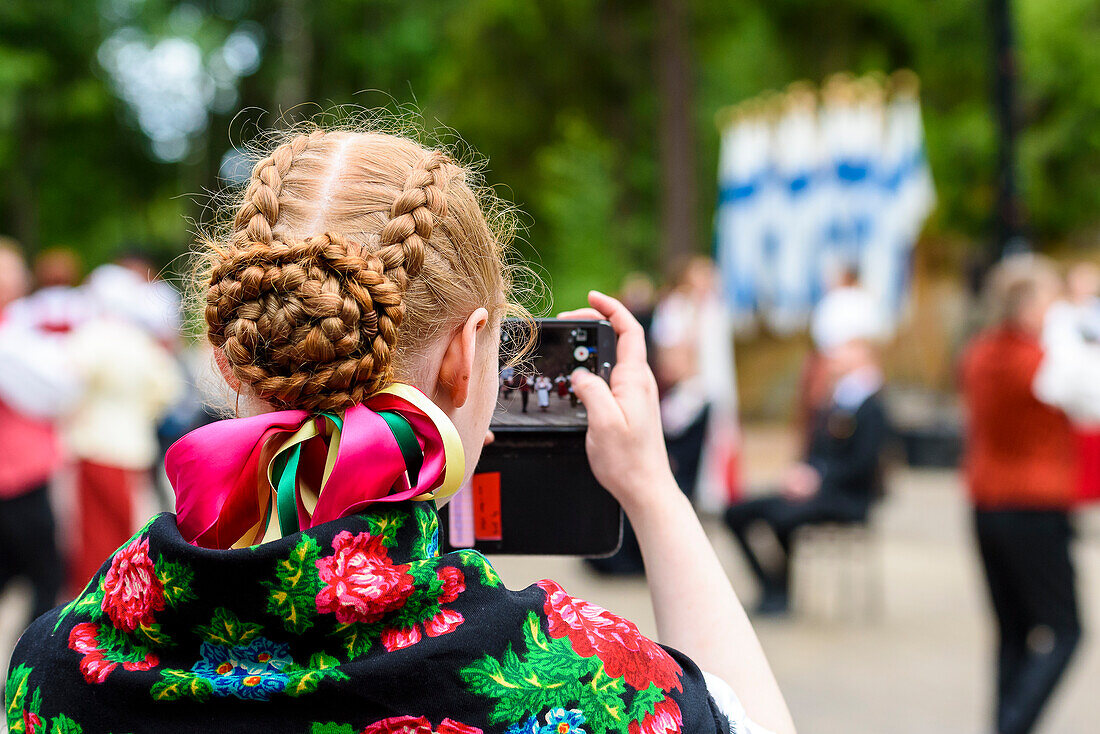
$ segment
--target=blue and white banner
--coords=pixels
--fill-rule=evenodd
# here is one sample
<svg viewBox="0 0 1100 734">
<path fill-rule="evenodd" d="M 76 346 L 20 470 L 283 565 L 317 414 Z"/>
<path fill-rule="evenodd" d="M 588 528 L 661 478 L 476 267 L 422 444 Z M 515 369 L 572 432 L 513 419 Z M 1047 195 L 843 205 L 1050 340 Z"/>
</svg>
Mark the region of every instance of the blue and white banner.
<svg viewBox="0 0 1100 734">
<path fill-rule="evenodd" d="M 719 171 L 720 192 L 715 226 L 716 258 L 720 266 L 726 298 L 738 328 L 744 330 L 762 319 L 775 333 L 785 334 L 806 328 L 813 308 L 841 272 L 857 271 L 861 285 L 876 298 L 890 315 L 891 329 L 903 312 L 909 291 L 911 252 L 936 199 L 925 152 L 916 78 L 908 71 L 891 77 L 889 95 L 877 76 L 854 79 L 843 74 L 830 79 L 820 93 L 805 83 L 793 85 L 787 94 L 747 101 L 730 112 L 722 132 Z"/>
</svg>

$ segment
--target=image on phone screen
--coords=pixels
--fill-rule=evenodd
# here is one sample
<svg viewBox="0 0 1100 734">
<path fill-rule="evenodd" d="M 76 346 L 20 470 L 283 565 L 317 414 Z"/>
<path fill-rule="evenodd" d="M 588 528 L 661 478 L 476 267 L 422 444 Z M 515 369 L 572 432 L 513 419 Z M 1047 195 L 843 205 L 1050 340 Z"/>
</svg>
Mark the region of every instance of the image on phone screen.
<svg viewBox="0 0 1100 734">
<path fill-rule="evenodd" d="M 570 376 L 575 369 L 582 366 L 597 374 L 598 356 L 598 328 L 593 325 L 543 321 L 537 329 L 532 350 L 520 363 L 511 366 L 508 362 L 513 340 L 526 338 L 526 327 L 506 322 L 502 331 L 501 360 L 498 383 L 497 407 L 493 417 L 493 428 L 587 427 L 586 411 L 573 392 Z"/>
</svg>

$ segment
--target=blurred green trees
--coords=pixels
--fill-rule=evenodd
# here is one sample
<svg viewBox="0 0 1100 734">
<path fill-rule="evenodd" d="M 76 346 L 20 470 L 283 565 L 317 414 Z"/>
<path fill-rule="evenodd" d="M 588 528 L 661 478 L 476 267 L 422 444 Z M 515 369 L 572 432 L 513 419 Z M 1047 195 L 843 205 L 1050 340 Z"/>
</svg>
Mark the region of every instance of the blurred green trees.
<svg viewBox="0 0 1100 734">
<path fill-rule="evenodd" d="M 343 104 L 419 108 L 426 128 L 450 127 L 490 161 L 486 177 L 527 213 L 523 250 L 551 278 L 557 300 L 575 302 L 587 287 L 613 288 L 626 269 L 655 269 L 661 264 L 658 211 L 663 181 L 656 142 L 662 102 L 657 78 L 659 14 L 652 0 L 265 0 L 8 0 L 0 6 L 0 227 L 35 248 L 71 244 L 95 264 L 126 246 L 144 245 L 165 260 L 187 247 L 189 219 L 203 219 L 204 189 L 216 187 L 224 156 L 287 111 L 294 118 Z M 832 72 L 914 68 L 922 78 L 929 151 L 941 203 L 930 233 L 981 245 L 990 216 L 994 143 L 988 92 L 990 65 L 984 3 L 967 0 L 686 0 L 694 130 L 698 250 L 709 247 L 717 149 L 714 115 L 719 108 L 803 77 L 817 82 Z M 1100 221 L 1100 5 L 1090 0 L 1016 0 L 1025 129 L 1021 143 L 1023 185 L 1033 230 L 1041 242 L 1087 241 Z M 148 50 L 167 37 L 187 39 L 200 58 L 201 108 L 196 122 L 167 106 L 161 117 L 187 131 L 182 148 L 154 141 L 145 125 L 159 110 L 136 110 L 130 99 L 143 80 L 121 82 L 110 65 L 142 56 L 110 55 L 129 42 Z M 258 66 L 246 63 L 250 52 L 258 51 Z"/>
</svg>

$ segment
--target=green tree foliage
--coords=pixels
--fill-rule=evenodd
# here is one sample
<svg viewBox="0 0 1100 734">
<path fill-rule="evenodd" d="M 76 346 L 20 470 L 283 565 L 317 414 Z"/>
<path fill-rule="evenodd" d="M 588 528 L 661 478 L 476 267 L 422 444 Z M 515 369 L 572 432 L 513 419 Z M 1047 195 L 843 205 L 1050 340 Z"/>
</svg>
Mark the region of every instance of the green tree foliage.
<svg viewBox="0 0 1100 734">
<path fill-rule="evenodd" d="M 661 180 L 655 140 L 660 106 L 655 83 L 654 39 L 660 19 L 648 0 L 119 0 L 10 0 L 0 5 L 0 227 L 35 248 L 71 244 L 93 265 L 132 243 L 153 249 L 165 259 L 188 244 L 187 218 L 202 219 L 203 189 L 215 187 L 222 156 L 286 113 L 293 118 L 344 104 L 419 109 L 426 127 L 453 129 L 491 162 L 486 178 L 527 213 L 522 252 L 547 274 L 560 303 L 576 303 L 588 287 L 613 288 L 625 270 L 658 266 L 657 210 Z M 962 0 L 749 0 L 689 0 L 699 192 L 698 230 L 708 234 L 714 201 L 717 141 L 714 117 L 719 108 L 803 77 L 817 82 L 831 72 L 915 69 L 923 81 L 928 148 L 941 201 L 931 227 L 935 233 L 981 241 L 988 228 L 993 191 L 994 131 L 990 111 L 990 58 L 985 4 Z M 1021 141 L 1022 180 L 1032 228 L 1041 241 L 1070 240 L 1094 229 L 1100 200 L 1100 8 L 1089 0 L 1018 0 L 1014 4 L 1020 46 L 1022 111 L 1025 128 Z M 154 39 L 180 35 L 193 41 L 207 58 L 243 23 L 262 39 L 260 67 L 240 79 L 233 94 L 212 105 L 206 129 L 193 135 L 187 156 L 176 162 L 159 161 L 98 57 L 103 41 L 125 27 Z"/>
</svg>

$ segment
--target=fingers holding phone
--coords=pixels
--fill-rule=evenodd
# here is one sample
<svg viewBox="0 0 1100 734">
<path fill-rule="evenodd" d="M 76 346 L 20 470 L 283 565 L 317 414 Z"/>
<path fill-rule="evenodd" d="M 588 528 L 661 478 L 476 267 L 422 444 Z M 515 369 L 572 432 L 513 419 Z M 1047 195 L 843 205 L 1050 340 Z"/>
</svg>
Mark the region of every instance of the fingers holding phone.
<svg viewBox="0 0 1100 734">
<path fill-rule="evenodd" d="M 672 480 L 661 424 L 656 382 L 646 360 L 645 336 L 642 327 L 622 303 L 607 295 L 592 290 L 588 300 L 596 313 L 611 323 L 617 338 L 617 361 L 608 383 L 586 370 L 577 370 L 572 376 L 574 390 L 588 412 L 587 452 L 592 471 L 600 483 L 610 491 L 629 514 L 646 503 L 652 492 L 663 491 Z M 563 314 L 562 318 L 592 317 L 589 308 Z"/>
</svg>

